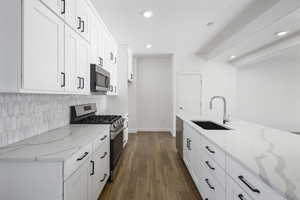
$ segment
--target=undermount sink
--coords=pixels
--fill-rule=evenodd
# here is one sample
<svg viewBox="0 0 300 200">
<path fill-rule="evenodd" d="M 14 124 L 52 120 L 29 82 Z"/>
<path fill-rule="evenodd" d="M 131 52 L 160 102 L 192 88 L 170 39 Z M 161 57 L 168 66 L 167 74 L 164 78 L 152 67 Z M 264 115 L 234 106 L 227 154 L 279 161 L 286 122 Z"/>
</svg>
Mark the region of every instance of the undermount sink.
<svg viewBox="0 0 300 200">
<path fill-rule="evenodd" d="M 211 121 L 191 121 L 200 127 L 206 130 L 231 130 L 231 129 L 224 127 L 218 124 Z"/>
</svg>

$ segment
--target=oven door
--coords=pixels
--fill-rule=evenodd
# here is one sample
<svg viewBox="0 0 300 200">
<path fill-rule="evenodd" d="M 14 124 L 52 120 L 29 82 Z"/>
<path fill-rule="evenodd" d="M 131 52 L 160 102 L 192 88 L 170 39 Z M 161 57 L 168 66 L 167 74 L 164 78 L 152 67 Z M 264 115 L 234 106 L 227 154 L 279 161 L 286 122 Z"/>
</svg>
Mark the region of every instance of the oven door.
<svg viewBox="0 0 300 200">
<path fill-rule="evenodd" d="M 109 90 L 110 84 L 110 73 L 99 66 L 95 65 L 91 65 L 91 91 L 94 92 L 106 92 Z"/>
</svg>

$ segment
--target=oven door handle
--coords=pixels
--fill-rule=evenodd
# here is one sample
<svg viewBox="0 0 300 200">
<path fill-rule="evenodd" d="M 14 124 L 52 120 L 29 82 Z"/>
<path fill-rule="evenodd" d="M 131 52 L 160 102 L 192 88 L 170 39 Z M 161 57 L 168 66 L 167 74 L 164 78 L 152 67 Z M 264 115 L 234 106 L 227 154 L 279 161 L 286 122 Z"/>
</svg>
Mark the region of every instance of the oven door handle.
<svg viewBox="0 0 300 200">
<path fill-rule="evenodd" d="M 118 130 L 118 131 L 112 133 L 118 134 L 126 129 L 123 127 Z"/>
<path fill-rule="evenodd" d="M 105 77 L 105 87 L 108 88 L 109 88 L 110 84 L 109 78 L 107 77 Z"/>
</svg>

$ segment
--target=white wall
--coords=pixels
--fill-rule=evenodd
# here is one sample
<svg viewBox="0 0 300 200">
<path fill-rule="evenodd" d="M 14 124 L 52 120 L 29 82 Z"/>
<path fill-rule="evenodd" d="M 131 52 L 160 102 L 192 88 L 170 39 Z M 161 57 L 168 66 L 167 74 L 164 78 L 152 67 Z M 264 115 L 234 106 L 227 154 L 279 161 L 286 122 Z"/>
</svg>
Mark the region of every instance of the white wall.
<svg viewBox="0 0 300 200">
<path fill-rule="evenodd" d="M 172 57 L 167 61 L 168 65 L 172 66 L 171 69 L 165 69 L 166 77 L 169 72 L 171 81 L 169 91 L 164 88 L 160 89 L 160 82 L 162 82 L 161 77 L 153 79 L 151 74 L 155 72 L 157 69 L 152 67 L 162 65 L 158 60 L 148 58 L 138 59 L 137 74 L 137 80 L 129 85 L 129 127 L 132 133 L 133 132 L 140 128 L 148 127 L 155 122 L 151 121 L 159 116 L 159 121 L 171 118 L 171 122 L 168 122 L 169 126 L 171 125 L 172 134 L 175 135 L 176 97 L 176 73 L 180 71 L 193 72 L 198 72 L 202 73 L 203 83 L 202 99 L 203 103 L 203 114 L 218 116 L 221 121 L 223 111 L 221 102 L 215 102 L 213 111 L 209 111 L 209 101 L 212 96 L 219 95 L 225 96 L 228 102 L 228 108 L 229 114 L 235 116 L 236 112 L 236 68 L 228 64 L 216 62 L 207 61 L 197 56 L 189 56 L 184 58 L 181 56 L 175 56 L 177 57 Z M 146 99 L 145 96 L 153 90 L 148 88 L 153 85 L 153 81 L 157 85 L 156 88 L 164 92 L 154 93 L 155 99 Z M 163 112 L 159 111 L 157 105 L 161 104 L 167 101 L 166 98 L 174 108 L 169 108 Z M 172 112 L 171 117 L 170 115 L 160 118 L 160 115 L 164 115 Z M 141 68 L 143 71 L 139 72 L 141 66 L 146 66 L 145 69 Z M 145 121 L 150 119 L 150 123 L 148 125 Z M 142 87 L 140 87 L 140 81 L 143 81 Z M 157 98 L 161 99 L 157 104 Z M 147 111 L 152 114 L 148 116 Z M 152 70 L 149 72 L 146 70 Z M 146 103 L 148 107 L 144 104 Z"/>
<path fill-rule="evenodd" d="M 172 82 L 172 56 L 154 56 L 152 57 L 139 57 L 137 61 L 137 78 L 136 82 L 137 86 L 136 100 L 137 118 L 137 127 L 138 131 L 171 131 L 173 126 L 172 121 L 173 105 Z"/>
<path fill-rule="evenodd" d="M 175 57 L 174 64 L 173 81 L 176 82 L 176 72 L 182 71 L 191 72 L 200 72 L 202 75 L 202 110 L 204 115 L 212 115 L 217 117 L 221 122 L 223 114 L 223 105 L 221 101 L 214 102 L 214 106 L 213 111 L 209 110 L 209 101 L 212 96 L 220 95 L 225 97 L 228 103 L 228 114 L 232 116 L 236 116 L 236 68 L 228 64 L 219 62 L 207 61 L 198 56 L 194 55 L 195 56 L 189 56 L 185 58 L 180 57 Z M 176 88 L 174 88 L 174 92 L 176 92 Z"/>
<path fill-rule="evenodd" d="M 257 63 L 244 66 L 238 68 L 237 92 L 239 117 L 243 119 L 260 123 L 269 126 L 286 130 L 300 132 L 300 88 L 299 90 L 300 82 L 300 58 L 299 54 L 300 50 L 300 45 L 299 45 L 277 53 L 277 54 L 267 58 L 265 58 Z"/>
</svg>

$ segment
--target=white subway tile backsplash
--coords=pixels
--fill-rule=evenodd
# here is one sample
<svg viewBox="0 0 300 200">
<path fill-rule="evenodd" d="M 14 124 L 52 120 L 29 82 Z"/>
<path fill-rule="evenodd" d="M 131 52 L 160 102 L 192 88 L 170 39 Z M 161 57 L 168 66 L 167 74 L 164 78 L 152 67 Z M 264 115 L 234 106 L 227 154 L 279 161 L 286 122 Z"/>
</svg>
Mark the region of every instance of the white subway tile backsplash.
<svg viewBox="0 0 300 200">
<path fill-rule="evenodd" d="M 4 146 L 47 131 L 53 129 L 69 124 L 70 118 L 70 106 L 75 105 L 89 103 L 97 103 L 98 113 L 104 113 L 106 108 L 106 96 L 91 96 L 69 95 L 52 95 L 30 94 L 0 94 L 0 146 Z"/>
</svg>

